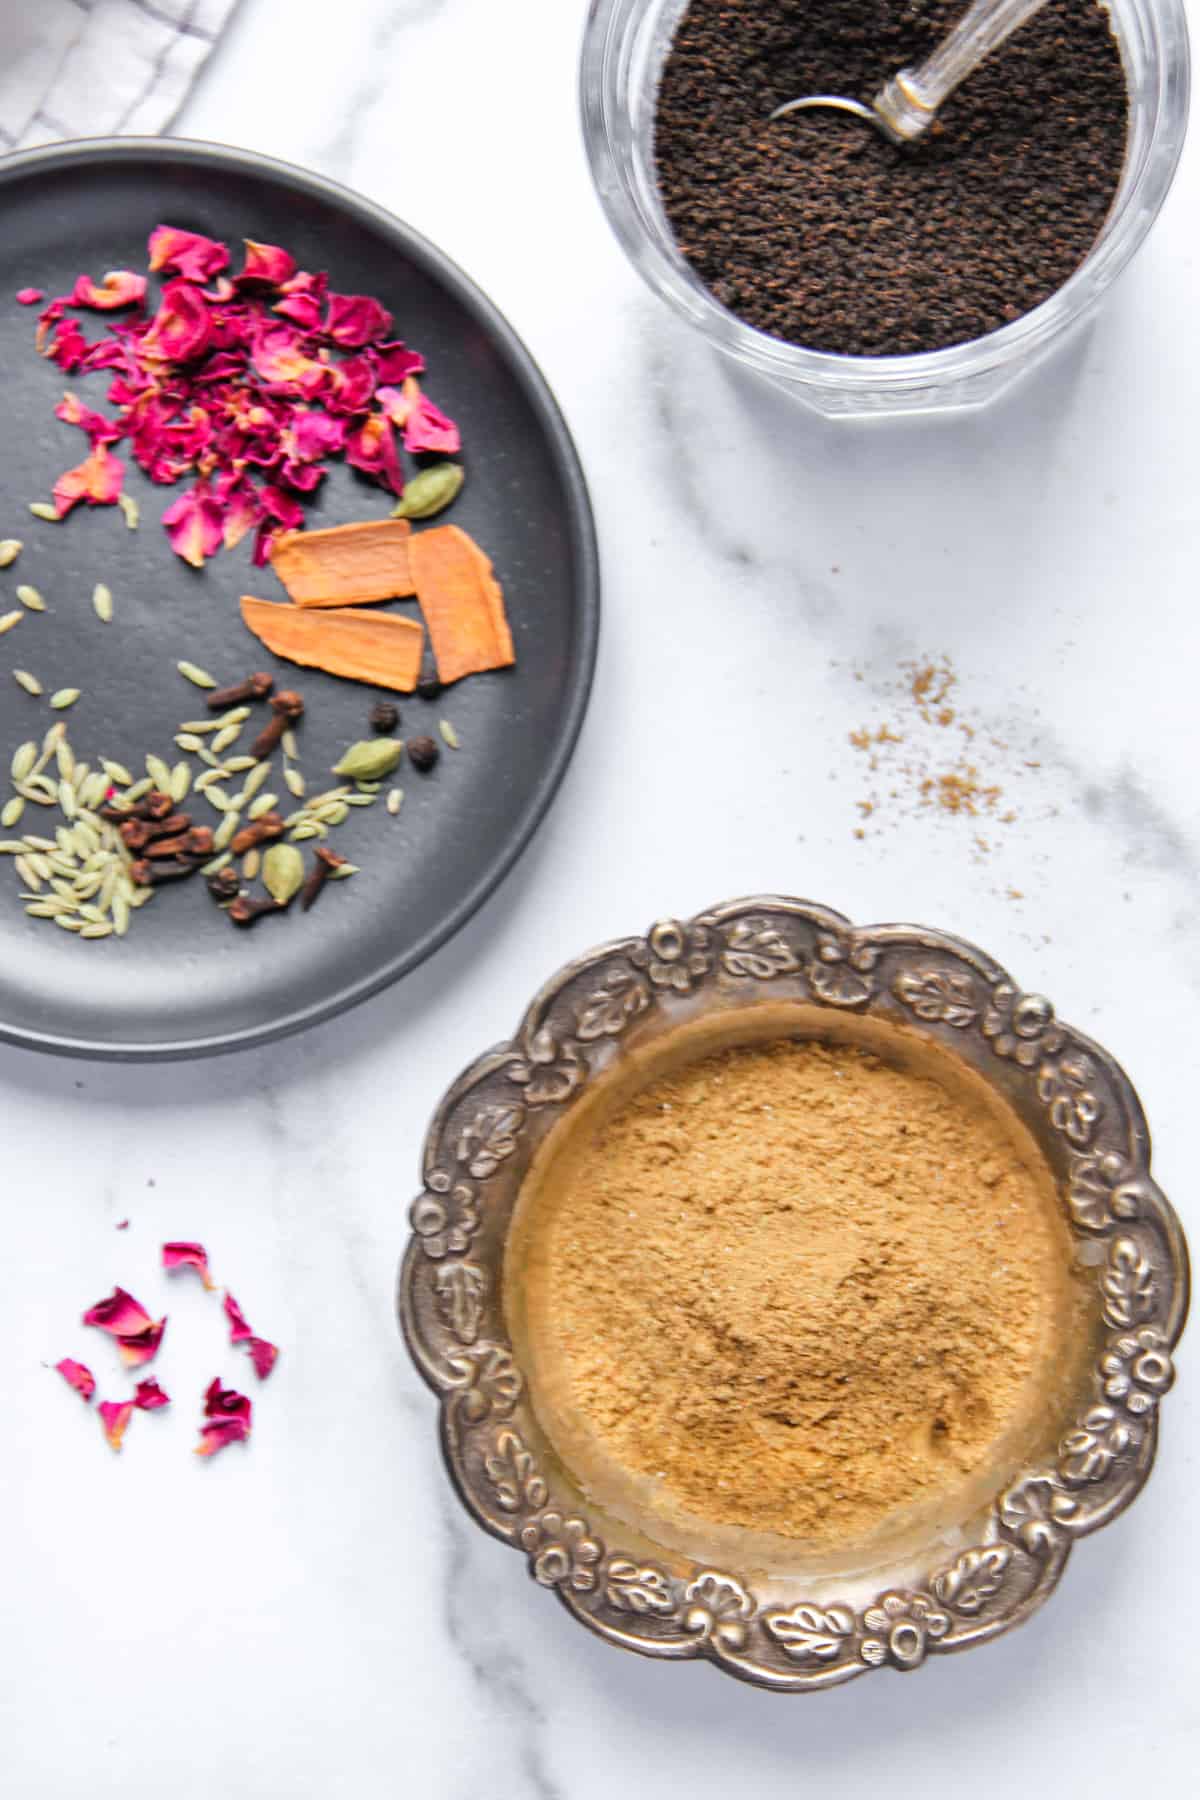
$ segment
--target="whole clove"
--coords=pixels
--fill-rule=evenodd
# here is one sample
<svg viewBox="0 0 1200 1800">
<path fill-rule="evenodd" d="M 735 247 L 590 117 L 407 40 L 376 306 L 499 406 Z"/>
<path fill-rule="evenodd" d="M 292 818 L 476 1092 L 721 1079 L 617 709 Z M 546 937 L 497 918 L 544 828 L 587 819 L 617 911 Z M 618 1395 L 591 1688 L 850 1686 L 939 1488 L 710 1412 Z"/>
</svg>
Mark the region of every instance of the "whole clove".
<svg viewBox="0 0 1200 1800">
<path fill-rule="evenodd" d="M 234 836 L 229 847 L 234 856 L 238 856 L 267 842 L 274 841 L 283 835 L 285 828 L 284 820 L 277 812 L 267 812 L 258 819 L 241 828 Z"/>
<path fill-rule="evenodd" d="M 256 759 L 262 760 L 271 755 L 288 727 L 296 722 L 304 714 L 304 703 L 300 695 L 290 690 L 282 690 L 271 698 L 270 703 L 274 716 L 252 744 L 250 752 Z"/>
<path fill-rule="evenodd" d="M 153 861 L 143 858 L 133 862 L 128 873 L 137 886 L 158 886 L 192 876 L 200 866 L 199 860 L 190 858 L 173 861 Z"/>
<path fill-rule="evenodd" d="M 120 823 L 127 820 L 158 821 L 167 817 L 174 811 L 175 803 L 170 795 L 160 790 L 152 790 L 131 806 L 117 807 L 110 804 L 100 807 L 100 816 L 112 823 Z"/>
<path fill-rule="evenodd" d="M 212 855 L 214 834 L 210 828 L 202 826 L 188 828 L 175 836 L 156 840 L 147 846 L 145 854 L 147 859 L 192 858 L 206 859 Z"/>
<path fill-rule="evenodd" d="M 240 890 L 240 879 L 237 871 L 231 864 L 227 865 L 206 878 L 206 884 L 209 892 L 214 900 L 221 903 L 236 899 Z"/>
<path fill-rule="evenodd" d="M 314 864 L 301 892 L 301 910 L 307 912 L 315 902 L 334 870 L 344 865 L 347 859 L 324 846 L 316 848 Z"/>
<path fill-rule="evenodd" d="M 126 847 L 132 850 L 140 850 L 159 839 L 174 837 L 187 830 L 192 823 L 191 815 L 184 813 L 172 813 L 161 819 L 146 819 L 128 818 L 119 826 L 119 834 Z"/>
<path fill-rule="evenodd" d="M 270 898 L 255 899 L 247 895 L 238 895 L 228 909 L 228 916 L 235 925 L 244 928 L 250 927 L 266 914 L 287 912 L 287 905 Z"/>
<path fill-rule="evenodd" d="M 238 705 L 263 699 L 272 693 L 274 682 L 273 677 L 267 672 L 256 672 L 241 682 L 225 688 L 212 691 L 207 695 L 206 704 L 211 711 L 220 712 Z"/>
</svg>

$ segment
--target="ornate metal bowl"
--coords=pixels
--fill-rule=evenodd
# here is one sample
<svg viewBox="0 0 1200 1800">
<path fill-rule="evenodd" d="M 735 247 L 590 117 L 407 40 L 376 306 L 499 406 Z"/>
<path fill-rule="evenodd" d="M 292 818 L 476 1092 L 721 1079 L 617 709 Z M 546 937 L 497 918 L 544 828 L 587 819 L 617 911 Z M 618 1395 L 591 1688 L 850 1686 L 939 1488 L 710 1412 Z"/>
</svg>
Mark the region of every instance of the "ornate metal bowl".
<svg viewBox="0 0 1200 1800">
<path fill-rule="evenodd" d="M 568 964 L 535 995 L 512 1040 L 484 1054 L 455 1081 L 435 1114 L 424 1152 L 424 1189 L 411 1208 L 412 1236 L 399 1277 L 399 1317 L 414 1360 L 438 1397 L 446 1463 L 464 1503 L 484 1528 L 527 1554 L 530 1570 L 580 1621 L 616 1645 L 663 1658 L 705 1657 L 732 1675 L 780 1692 L 825 1688 L 883 1666 L 912 1671 L 930 1654 L 959 1650 L 992 1638 L 1027 1618 L 1054 1590 L 1076 1540 L 1112 1520 L 1140 1491 L 1155 1458 L 1158 1404 L 1173 1382 L 1172 1355 L 1189 1303 L 1187 1249 L 1177 1217 L 1150 1177 L 1148 1128 L 1129 1080 L 1108 1053 L 1056 1018 L 1046 998 L 1025 993 L 982 951 L 938 932 L 901 924 L 859 928 L 822 906 L 774 896 L 736 900 L 597 949 Z M 753 1557 L 695 1561 L 616 1521 L 581 1490 L 544 1437 L 507 1328 L 501 1288 L 505 1242 L 516 1199 L 536 1148 L 612 1060 L 707 1014 L 783 1003 L 816 1034 L 821 1021 L 860 1015 L 916 1032 L 980 1072 L 1030 1130 L 1054 1173 L 1078 1261 L 1094 1288 L 1093 1353 L 1074 1414 L 1042 1458 L 1018 1470 L 958 1528 L 867 1572 L 764 1572 Z"/>
</svg>

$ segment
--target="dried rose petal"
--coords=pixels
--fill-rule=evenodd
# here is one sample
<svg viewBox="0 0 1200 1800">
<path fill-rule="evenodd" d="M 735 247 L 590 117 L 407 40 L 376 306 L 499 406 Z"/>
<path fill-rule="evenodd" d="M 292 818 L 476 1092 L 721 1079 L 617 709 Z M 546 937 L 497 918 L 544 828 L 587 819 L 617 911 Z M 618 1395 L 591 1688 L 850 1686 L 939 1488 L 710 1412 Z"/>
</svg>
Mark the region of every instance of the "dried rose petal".
<svg viewBox="0 0 1200 1800">
<path fill-rule="evenodd" d="M 153 1377 L 137 1382 L 135 1389 L 134 1405 L 138 1410 L 151 1411 L 170 1405 L 170 1398 Z"/>
<path fill-rule="evenodd" d="M 311 293 L 289 293 L 274 305 L 273 310 L 299 325 L 306 331 L 314 331 L 319 327 L 323 314 L 322 300 L 316 295 Z"/>
<path fill-rule="evenodd" d="M 222 511 L 222 524 L 223 541 L 226 548 L 233 548 L 259 521 L 262 515 L 262 507 L 252 481 L 239 474 L 219 477 L 214 494 Z"/>
<path fill-rule="evenodd" d="M 278 1347 L 269 1341 L 257 1336 L 250 1336 L 245 1342 L 256 1373 L 260 1380 L 265 1380 L 271 1372 L 279 1355 Z"/>
<path fill-rule="evenodd" d="M 376 397 L 392 424 L 403 428 L 405 448 L 411 453 L 430 452 L 453 454 L 461 451 L 461 438 L 457 426 L 425 396 L 416 380 L 410 377 L 404 381 L 399 392 L 389 387 L 378 388 Z"/>
<path fill-rule="evenodd" d="M 166 1317 L 150 1324 L 140 1333 L 127 1335 L 123 1334 L 116 1338 L 118 1354 L 125 1367 L 139 1367 L 153 1360 L 161 1343 L 165 1331 Z"/>
<path fill-rule="evenodd" d="M 237 1390 L 224 1387 L 218 1377 L 213 1379 L 205 1393 L 205 1418 L 240 1418 L 249 1429 L 252 1415 L 252 1401 Z"/>
<path fill-rule="evenodd" d="M 124 464 L 109 451 L 104 443 L 97 443 L 88 457 L 81 463 L 63 473 L 54 484 L 53 497 L 59 517 L 65 517 L 81 500 L 90 505 L 115 503 L 122 490 Z"/>
<path fill-rule="evenodd" d="M 264 283 L 274 286 L 281 286 L 295 274 L 297 266 L 294 259 L 288 253 L 278 246 L 245 239 L 245 265 L 235 280 L 237 286 L 247 283 Z"/>
<path fill-rule="evenodd" d="M 176 280 L 164 285 L 159 308 L 139 346 L 143 356 L 148 354 L 175 363 L 189 363 L 198 359 L 208 347 L 212 330 L 209 308 L 202 295 L 188 281 Z"/>
<path fill-rule="evenodd" d="M 379 302 L 369 296 L 330 294 L 324 330 L 326 336 L 346 348 L 362 348 L 373 340 L 383 337 L 392 326 L 393 316 Z"/>
<path fill-rule="evenodd" d="M 128 270 L 116 270 L 107 272 L 102 283 L 98 285 L 82 274 L 77 280 L 70 298 L 73 305 L 105 311 L 127 307 L 139 303 L 144 297 L 147 285 L 146 278 Z"/>
<path fill-rule="evenodd" d="M 275 485 L 265 484 L 260 491 L 259 498 L 263 516 L 256 532 L 252 561 L 256 567 L 263 567 L 269 562 L 276 537 L 281 530 L 296 530 L 304 524 L 303 508 Z"/>
<path fill-rule="evenodd" d="M 114 1451 L 120 1451 L 125 1432 L 135 1406 L 135 1401 L 112 1402 L 106 1401 L 99 1404 L 98 1411 L 107 1440 Z"/>
<path fill-rule="evenodd" d="M 359 470 L 373 475 L 398 495 L 403 494 L 404 478 L 400 465 L 392 426 L 384 415 L 372 413 L 357 430 L 351 432 L 346 439 L 345 452 L 346 461 Z"/>
<path fill-rule="evenodd" d="M 100 442 L 106 444 L 119 440 L 124 433 L 121 425 L 113 422 L 104 415 L 84 405 L 74 393 L 68 391 L 55 409 L 55 416 L 66 423 L 77 426 L 87 434 L 93 446 Z"/>
<path fill-rule="evenodd" d="M 252 361 L 255 372 L 270 391 L 295 392 L 311 398 L 327 380 L 327 366 L 305 352 L 303 334 L 296 328 L 281 322 L 265 326 L 258 333 L 252 350 Z"/>
<path fill-rule="evenodd" d="M 34 287 L 23 287 L 17 291 L 15 296 L 18 303 L 25 306 L 29 306 L 40 303 L 45 297 L 44 290 Z"/>
<path fill-rule="evenodd" d="M 239 1305 L 229 1290 L 225 1290 L 223 1301 L 223 1307 L 231 1326 L 230 1337 L 233 1344 L 248 1340 L 253 1334 Z"/>
<path fill-rule="evenodd" d="M 218 1378 L 214 1378 L 206 1392 L 204 1412 L 206 1423 L 200 1427 L 201 1442 L 194 1453 L 210 1457 L 228 1444 L 245 1440 L 251 1432 L 252 1404 L 249 1398 L 232 1389 L 224 1388 Z"/>
<path fill-rule="evenodd" d="M 206 558 L 214 554 L 222 543 L 223 526 L 220 506 L 203 482 L 181 495 L 164 511 L 163 518 L 172 547 L 179 556 L 194 567 L 202 567 Z"/>
<path fill-rule="evenodd" d="M 128 1229 L 130 1224 L 130 1219 L 126 1218 L 116 1223 L 115 1228 L 119 1231 L 124 1231 Z M 106 790 L 105 801 L 109 801 L 116 792 L 115 788 L 111 787 Z"/>
<path fill-rule="evenodd" d="M 86 1326 L 95 1326 L 117 1337 L 140 1334 L 151 1322 L 150 1316 L 137 1300 L 118 1285 L 110 1297 L 97 1303 L 86 1311 L 81 1322 Z"/>
<path fill-rule="evenodd" d="M 212 1456 L 230 1444 L 246 1440 L 250 1434 L 249 1427 L 243 1420 L 236 1418 L 226 1418 L 208 1422 L 200 1427 L 201 1442 L 195 1449 L 194 1454 L 206 1457 Z"/>
<path fill-rule="evenodd" d="M 90 1401 L 96 1390 L 96 1381 L 88 1367 L 81 1362 L 68 1358 L 64 1358 L 53 1366 L 86 1402 Z"/>
<path fill-rule="evenodd" d="M 207 1253 L 201 1244 L 188 1241 L 173 1241 L 162 1245 L 162 1260 L 164 1269 L 170 1272 L 181 1269 L 193 1268 L 200 1274 L 205 1290 L 213 1291 L 215 1285 L 210 1276 Z"/>
<path fill-rule="evenodd" d="M 401 384 L 410 377 L 424 373 L 426 364 L 423 357 L 399 339 L 390 342 L 373 345 L 371 354 L 376 366 L 378 382 L 382 384 Z"/>
<path fill-rule="evenodd" d="M 230 1323 L 230 1336 L 232 1345 L 245 1344 L 260 1380 L 265 1380 L 270 1373 L 279 1355 L 278 1347 L 269 1341 L 254 1334 L 237 1302 L 231 1293 L 226 1289 L 223 1300 L 224 1310 Z"/>
<path fill-rule="evenodd" d="M 231 255 L 224 244 L 199 234 L 161 224 L 153 230 L 148 240 L 149 266 L 152 271 L 173 270 L 189 281 L 202 283 L 217 275 L 229 265 Z"/>
<path fill-rule="evenodd" d="M 109 1298 L 96 1304 L 83 1315 L 83 1323 L 106 1331 L 115 1339 L 119 1355 L 127 1367 L 139 1366 L 152 1360 L 161 1342 L 165 1330 L 166 1318 L 154 1322 L 139 1302 L 119 1286 Z"/>
</svg>

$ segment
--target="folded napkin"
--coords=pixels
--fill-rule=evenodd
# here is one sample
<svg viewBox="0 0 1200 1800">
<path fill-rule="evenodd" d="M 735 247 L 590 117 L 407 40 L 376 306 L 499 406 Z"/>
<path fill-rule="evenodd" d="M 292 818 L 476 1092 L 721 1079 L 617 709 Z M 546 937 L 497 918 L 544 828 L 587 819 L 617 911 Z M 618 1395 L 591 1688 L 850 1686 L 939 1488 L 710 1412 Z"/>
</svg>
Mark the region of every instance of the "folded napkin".
<svg viewBox="0 0 1200 1800">
<path fill-rule="evenodd" d="M 0 4 L 0 152 L 73 137 L 116 134 L 154 134 L 169 127 L 238 0 L 37 0 L 37 4 Z"/>
</svg>

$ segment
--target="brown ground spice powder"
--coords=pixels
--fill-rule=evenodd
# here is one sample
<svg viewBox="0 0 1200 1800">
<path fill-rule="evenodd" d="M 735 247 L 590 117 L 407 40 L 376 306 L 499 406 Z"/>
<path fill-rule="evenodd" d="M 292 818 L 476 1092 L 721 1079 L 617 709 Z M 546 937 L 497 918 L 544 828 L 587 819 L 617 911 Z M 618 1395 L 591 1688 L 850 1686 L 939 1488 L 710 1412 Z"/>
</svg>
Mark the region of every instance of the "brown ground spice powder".
<svg viewBox="0 0 1200 1800">
<path fill-rule="evenodd" d="M 562 1183 L 548 1182 L 527 1241 L 523 1288 L 535 1380 L 552 1412 L 623 1469 L 651 1482 L 656 1507 L 707 1521 L 822 1542 L 870 1533 L 894 1509 L 959 1487 L 1029 1407 L 1061 1325 L 1066 1262 L 1060 1226 L 1046 1201 L 1046 1171 L 1033 1172 L 997 1120 L 968 1097 L 854 1047 L 785 1041 L 715 1053 L 647 1087 L 566 1158 Z"/>
</svg>

